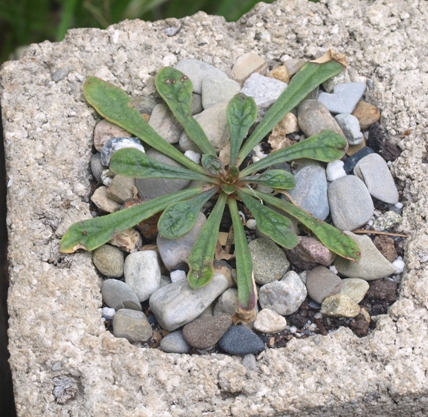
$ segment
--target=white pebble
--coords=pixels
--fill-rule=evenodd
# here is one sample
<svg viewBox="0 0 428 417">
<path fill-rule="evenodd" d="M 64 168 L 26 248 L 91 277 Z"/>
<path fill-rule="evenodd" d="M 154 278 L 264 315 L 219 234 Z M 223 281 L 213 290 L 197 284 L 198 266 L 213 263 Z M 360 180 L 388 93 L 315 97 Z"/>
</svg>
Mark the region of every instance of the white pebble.
<svg viewBox="0 0 428 417">
<path fill-rule="evenodd" d="M 113 319 L 113 318 L 115 314 L 115 308 L 103 307 L 102 312 L 104 318 L 109 319 Z"/>
<path fill-rule="evenodd" d="M 314 319 L 321 319 L 322 318 L 322 314 L 318 312 L 318 314 L 317 312 L 314 316 Z"/>
<path fill-rule="evenodd" d="M 172 271 L 170 274 L 171 281 L 172 283 L 184 280 L 186 279 L 186 272 L 182 270 L 175 270 L 177 271 Z"/>
<path fill-rule="evenodd" d="M 396 274 L 399 274 L 403 272 L 405 265 L 404 260 L 403 262 L 402 257 L 397 257 L 397 259 L 392 263 L 396 268 Z"/>
<path fill-rule="evenodd" d="M 347 175 L 343 167 L 344 166 L 344 162 L 340 160 L 336 160 L 327 164 L 326 170 L 327 178 L 328 181 L 333 181 L 339 178 L 343 177 Z"/>
<path fill-rule="evenodd" d="M 255 219 L 248 219 L 246 223 L 246 227 L 251 230 L 254 230 L 256 228 L 257 224 Z"/>
<path fill-rule="evenodd" d="M 291 326 L 289 330 L 291 334 L 292 332 L 292 334 L 296 333 L 297 329 L 297 327 L 295 326 Z"/>
<path fill-rule="evenodd" d="M 255 151 L 255 156 L 261 159 L 265 158 L 267 155 L 262 152 L 262 149 L 260 145 L 256 145 L 253 149 L 254 153 Z"/>
<path fill-rule="evenodd" d="M 398 201 L 395 205 L 396 208 L 398 209 L 402 209 L 403 207 L 403 203 L 399 202 Z"/>
<path fill-rule="evenodd" d="M 201 158 L 201 154 L 198 153 L 191 150 L 188 150 L 183 154 L 194 162 L 198 164 L 200 163 Z"/>
<path fill-rule="evenodd" d="M 334 265 L 330 265 L 332 266 L 329 266 L 329 269 L 332 273 L 337 274 L 338 272 L 335 266 Z"/>
</svg>

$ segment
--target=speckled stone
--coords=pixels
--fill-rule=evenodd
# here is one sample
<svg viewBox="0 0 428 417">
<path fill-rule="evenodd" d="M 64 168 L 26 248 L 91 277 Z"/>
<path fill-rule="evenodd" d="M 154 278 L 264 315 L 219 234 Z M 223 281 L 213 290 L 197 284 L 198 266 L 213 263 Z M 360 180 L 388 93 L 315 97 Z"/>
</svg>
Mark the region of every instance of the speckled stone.
<svg viewBox="0 0 428 417">
<path fill-rule="evenodd" d="M 227 353 L 237 355 L 246 355 L 251 353 L 256 354 L 265 349 L 265 346 L 262 340 L 253 332 L 247 328 L 243 326 L 231 326 L 221 339 L 219 341 L 219 346 Z"/>
<path fill-rule="evenodd" d="M 351 298 L 344 294 L 339 293 L 328 297 L 324 300 L 321 306 L 321 314 L 331 317 L 341 317 L 352 318 L 357 316 L 360 312 L 360 308 L 358 304 L 354 302 Z"/>
<path fill-rule="evenodd" d="M 94 250 L 92 256 L 93 263 L 100 273 L 108 277 L 114 278 L 118 278 L 122 276 L 124 271 L 124 254 L 121 250 L 116 247 L 109 245 L 102 245 L 102 246 Z"/>
</svg>

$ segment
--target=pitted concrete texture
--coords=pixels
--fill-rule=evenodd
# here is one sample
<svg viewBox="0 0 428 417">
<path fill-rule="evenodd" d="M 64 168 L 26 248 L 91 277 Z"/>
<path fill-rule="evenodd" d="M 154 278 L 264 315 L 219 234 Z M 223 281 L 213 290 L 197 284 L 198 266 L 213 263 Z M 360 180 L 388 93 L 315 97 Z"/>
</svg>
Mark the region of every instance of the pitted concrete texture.
<svg viewBox="0 0 428 417">
<path fill-rule="evenodd" d="M 104 30 L 88 29 L 71 30 L 63 42 L 31 45 L 22 60 L 3 65 L 0 81 L 7 167 L 10 282 L 9 298 L 11 367 L 19 417 L 46 416 L 104 417 L 235 416 L 425 416 L 428 411 L 428 311 L 428 192 L 426 151 L 428 128 L 428 2 L 421 0 L 352 0 L 322 0 L 317 4 L 302 0 L 284 0 L 271 5 L 261 4 L 235 24 L 201 13 L 182 19 L 180 31 L 169 38 L 164 31 L 179 24 L 176 20 L 154 22 L 127 21 Z M 404 218 L 401 230 L 410 236 L 405 258 L 406 268 L 398 300 L 385 315 L 377 317 L 377 327 L 362 340 L 343 328 L 329 335 L 291 341 L 286 348 L 265 351 L 258 358 L 258 371 L 250 371 L 242 366 L 240 358 L 220 355 L 189 356 L 139 348 L 106 332 L 101 321 L 100 279 L 92 265 L 90 253 L 61 256 L 57 250 L 60 237 L 71 223 L 88 218 L 89 168 L 93 130 L 98 117 L 82 96 L 82 81 L 93 74 L 121 86 L 133 96 L 154 94 L 154 75 L 160 68 L 186 58 L 200 59 L 230 73 L 237 56 L 254 51 L 267 59 L 271 68 L 289 57 L 311 59 L 331 48 L 347 54 L 351 81 L 370 80 L 374 88 L 367 91 L 367 100 L 382 109 L 381 127 L 390 140 L 400 145 L 404 151 L 392 167 L 403 195 Z"/>
</svg>

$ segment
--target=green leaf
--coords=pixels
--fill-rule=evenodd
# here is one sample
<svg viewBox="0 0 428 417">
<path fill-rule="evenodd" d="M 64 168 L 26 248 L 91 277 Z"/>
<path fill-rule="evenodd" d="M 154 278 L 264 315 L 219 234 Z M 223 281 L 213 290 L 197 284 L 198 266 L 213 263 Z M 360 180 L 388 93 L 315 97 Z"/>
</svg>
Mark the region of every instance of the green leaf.
<svg viewBox="0 0 428 417">
<path fill-rule="evenodd" d="M 253 190 L 252 191 L 258 197 L 275 207 L 279 208 L 298 220 L 316 235 L 319 240 L 330 250 L 340 256 L 346 259 L 357 261 L 360 259 L 361 255 L 360 249 L 353 239 L 346 235 L 336 228 L 316 218 L 311 214 L 292 204 L 281 199 Z M 251 191 L 242 190 L 248 194 Z"/>
<path fill-rule="evenodd" d="M 157 161 L 139 150 L 134 148 L 125 148 L 117 151 L 111 156 L 110 168 L 113 172 L 127 177 L 136 178 L 156 178 L 175 179 L 208 181 L 213 182 L 213 178 L 187 169 L 182 167 L 178 167 Z"/>
<path fill-rule="evenodd" d="M 346 139 L 341 135 L 329 130 L 323 130 L 323 131 L 291 146 L 272 153 L 266 157 L 249 166 L 240 173 L 242 177 L 276 164 L 303 158 L 313 159 L 324 162 L 329 162 L 343 158 L 344 153 L 344 149 L 347 143 Z"/>
<path fill-rule="evenodd" d="M 200 288 L 208 283 L 212 278 L 214 273 L 213 260 L 218 238 L 218 232 L 224 209 L 227 196 L 221 193 L 217 202 L 203 227 L 192 249 L 188 259 L 188 264 L 190 269 L 187 278 L 191 287 L 194 288 Z"/>
<path fill-rule="evenodd" d="M 217 155 L 214 149 L 208 138 L 199 124 L 193 117 L 191 113 L 191 109 L 193 85 L 186 75 L 178 70 L 169 67 L 165 67 L 158 72 L 156 79 L 156 87 L 160 95 L 165 101 L 177 120 L 183 127 L 189 137 L 200 149 L 205 154 Z"/>
<path fill-rule="evenodd" d="M 178 202 L 169 206 L 162 214 L 158 222 L 158 230 L 161 235 L 169 239 L 175 239 L 180 237 L 190 231 L 195 224 L 199 213 L 206 202 L 217 192 L 218 188 L 215 187 L 197 196 L 184 201 Z"/>
<path fill-rule="evenodd" d="M 257 114 L 257 107 L 253 98 L 249 97 L 242 93 L 239 93 L 232 98 L 228 105 L 226 114 L 230 130 L 230 165 L 232 166 L 235 164 L 238 153 L 244 139 L 247 134 L 249 129 L 255 122 Z"/>
<path fill-rule="evenodd" d="M 335 61 L 329 61 L 322 64 L 308 62 L 302 68 L 292 79 L 288 86 L 268 111 L 263 119 L 248 139 L 239 153 L 237 161 L 237 166 L 239 166 L 245 158 L 252 150 L 281 120 L 284 116 L 300 103 L 308 94 L 325 81 L 341 72 L 344 67 L 339 63 Z"/>
<path fill-rule="evenodd" d="M 237 191 L 237 186 L 234 184 L 221 184 L 221 187 L 222 191 L 228 195 L 230 195 Z"/>
<path fill-rule="evenodd" d="M 249 176 L 242 179 L 242 181 L 255 183 L 259 184 L 278 190 L 285 190 L 294 188 L 296 184 L 294 176 L 290 173 L 284 170 L 276 169 L 271 169 L 273 170 L 268 170 L 259 175 L 253 176 Z"/>
<path fill-rule="evenodd" d="M 237 204 L 235 199 L 231 197 L 228 200 L 228 205 L 230 210 L 233 226 L 236 261 L 237 282 L 238 292 L 238 309 L 245 311 L 243 312 L 237 312 L 242 319 L 246 311 L 249 317 L 251 317 L 255 311 L 257 300 L 257 293 L 252 268 L 252 260 L 245 233 L 238 210 Z"/>
<path fill-rule="evenodd" d="M 202 157 L 201 162 L 203 167 L 208 174 L 212 175 L 217 177 L 223 173 L 224 173 L 224 165 L 222 161 L 217 156 L 204 154 Z"/>
<path fill-rule="evenodd" d="M 292 225 L 290 220 L 284 216 L 263 205 L 252 197 L 241 191 L 238 191 L 238 195 L 254 216 L 259 230 L 263 233 L 271 237 L 271 239 L 280 245 L 288 249 L 291 249 L 297 245 L 298 239 L 292 228 Z"/>
<path fill-rule="evenodd" d="M 187 189 L 153 199 L 139 205 L 128 208 L 108 215 L 86 220 L 73 224 L 65 233 L 60 242 L 60 246 L 59 250 L 64 253 L 72 253 L 79 249 L 83 249 L 91 251 L 111 240 L 113 236 L 117 233 L 132 227 L 144 220 L 163 210 L 171 204 L 184 199 L 192 197 L 201 193 L 202 187 Z"/>
<path fill-rule="evenodd" d="M 191 170 L 205 174 L 203 168 L 185 156 L 173 146 L 160 136 L 143 118 L 137 109 L 133 107 L 130 99 L 126 92 L 115 86 L 96 77 L 91 76 L 86 79 L 83 89 L 85 97 L 89 104 L 93 106 L 100 115 L 109 121 L 123 128 L 163 154 L 167 155 Z"/>
</svg>

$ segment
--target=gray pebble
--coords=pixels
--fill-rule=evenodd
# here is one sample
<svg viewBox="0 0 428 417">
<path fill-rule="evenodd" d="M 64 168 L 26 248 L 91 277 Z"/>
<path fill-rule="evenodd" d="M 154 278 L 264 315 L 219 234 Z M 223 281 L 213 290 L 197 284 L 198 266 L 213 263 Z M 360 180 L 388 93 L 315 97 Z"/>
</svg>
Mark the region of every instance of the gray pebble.
<svg viewBox="0 0 428 417">
<path fill-rule="evenodd" d="M 359 278 L 346 278 L 342 280 L 342 285 L 339 293 L 346 295 L 357 304 L 361 302 L 369 289 L 369 285 L 367 281 Z"/>
<path fill-rule="evenodd" d="M 243 326 L 231 326 L 228 330 L 220 340 L 218 345 L 227 353 L 235 355 L 246 355 L 251 353 L 256 354 L 265 349 L 265 345 L 258 335 L 253 332 L 247 328 Z"/>
<path fill-rule="evenodd" d="M 371 218 L 374 211 L 374 207 L 372 199 L 364 183 L 358 177 L 351 175 L 340 178 L 332 182 L 328 188 L 328 195 L 332 219 L 334 226 L 341 230 L 354 230 L 366 224 Z"/>
<path fill-rule="evenodd" d="M 350 145 L 355 145 L 360 144 L 363 140 L 363 135 L 360 129 L 360 124 L 358 119 L 354 116 L 350 114 L 337 114 L 335 118 L 344 134 L 347 140 Z"/>
<path fill-rule="evenodd" d="M 307 275 L 306 283 L 308 294 L 312 300 L 320 304 L 321 304 L 326 297 L 339 293 L 342 285 L 342 281 L 337 275 L 333 273 L 327 268 L 323 266 L 318 266 L 309 271 Z"/>
<path fill-rule="evenodd" d="M 137 96 L 131 98 L 131 102 L 134 107 L 142 114 L 146 114 L 150 115 L 152 112 L 154 108 L 158 103 L 153 98 L 145 96 Z"/>
<path fill-rule="evenodd" d="M 136 295 L 129 285 L 122 281 L 115 279 L 108 279 L 103 281 L 101 288 L 101 292 L 103 297 L 103 301 L 111 308 L 114 308 L 116 311 L 124 308 L 129 309 L 141 311 L 141 305 Z"/>
<path fill-rule="evenodd" d="M 143 312 L 130 309 L 122 309 L 117 311 L 113 319 L 113 333 L 115 337 L 125 338 L 131 342 L 146 342 L 152 337 L 152 329 L 144 313 Z"/>
<path fill-rule="evenodd" d="M 99 186 L 94 192 L 91 197 L 91 201 L 101 210 L 107 213 L 112 213 L 118 211 L 122 204 L 117 202 L 111 199 L 108 192 L 108 188 L 105 186 Z"/>
<path fill-rule="evenodd" d="M 347 83 L 335 85 L 333 94 L 327 93 L 321 93 L 318 98 L 319 101 L 324 104 L 329 111 L 333 113 L 346 113 L 351 114 L 364 93 L 367 85 L 363 82 L 357 82 L 353 83 Z"/>
<path fill-rule="evenodd" d="M 257 370 L 257 363 L 255 355 L 250 353 L 250 354 L 245 355 L 243 359 L 242 360 L 242 365 L 246 367 L 248 370 L 256 372 Z"/>
<path fill-rule="evenodd" d="M 175 118 L 172 113 L 169 109 L 166 104 L 157 104 L 153 110 L 149 120 L 149 125 L 163 138 L 169 143 L 173 144 L 178 142 L 181 134 L 183 132 L 183 128 Z"/>
<path fill-rule="evenodd" d="M 137 190 L 135 186 L 135 182 L 134 178 L 131 178 L 120 175 L 115 175 L 108 189 L 107 195 L 111 199 L 119 203 L 124 203 L 127 199 L 131 199 L 135 197 Z"/>
<path fill-rule="evenodd" d="M 100 273 L 108 277 L 117 278 L 122 276 L 124 271 L 124 253 L 119 249 L 113 246 L 109 245 L 102 245 L 102 246 L 94 250 L 92 255 L 92 259 L 95 266 Z"/>
<path fill-rule="evenodd" d="M 105 169 L 101 163 L 101 155 L 98 151 L 97 153 L 91 155 L 90 164 L 90 166 L 92 174 L 97 182 L 100 183 L 101 181 L 101 175 L 104 169 Z"/>
<path fill-rule="evenodd" d="M 202 84 L 202 104 L 204 109 L 211 107 L 216 104 L 226 102 L 228 103 L 233 97 L 235 95 L 240 91 L 241 87 L 239 83 L 233 80 L 229 79 L 224 79 L 224 77 L 217 78 L 217 77 L 208 76 L 203 79 Z"/>
<path fill-rule="evenodd" d="M 224 291 L 218 299 L 214 307 L 213 314 L 215 317 L 222 314 L 226 314 L 232 316 L 233 316 L 238 306 L 238 290 L 235 288 L 229 288 L 225 291 Z"/>
<path fill-rule="evenodd" d="M 190 351 L 191 347 L 184 338 L 182 330 L 177 330 L 164 337 L 161 341 L 159 348 L 163 351 L 169 353 L 187 353 Z"/>
</svg>

